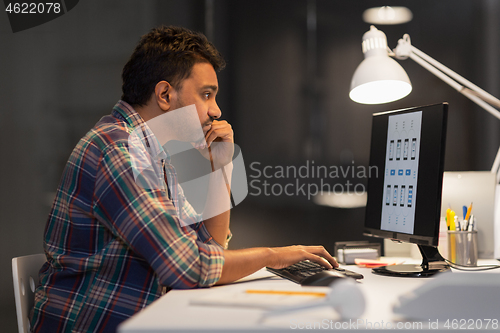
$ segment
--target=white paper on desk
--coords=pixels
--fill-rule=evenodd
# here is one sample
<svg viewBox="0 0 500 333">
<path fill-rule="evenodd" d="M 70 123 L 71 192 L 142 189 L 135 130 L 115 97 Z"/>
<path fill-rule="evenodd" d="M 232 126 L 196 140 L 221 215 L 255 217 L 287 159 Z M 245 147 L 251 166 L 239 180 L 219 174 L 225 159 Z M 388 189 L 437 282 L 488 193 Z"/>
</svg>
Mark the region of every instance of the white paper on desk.
<svg viewBox="0 0 500 333">
<path fill-rule="evenodd" d="M 247 293 L 244 291 L 234 291 L 222 292 L 218 291 L 190 301 L 191 305 L 215 306 L 232 307 L 240 307 L 266 309 L 270 309 L 292 305 L 304 304 L 310 302 L 316 302 L 324 300 L 321 297 L 305 295 L 293 295 L 271 294 L 259 294 Z"/>
</svg>

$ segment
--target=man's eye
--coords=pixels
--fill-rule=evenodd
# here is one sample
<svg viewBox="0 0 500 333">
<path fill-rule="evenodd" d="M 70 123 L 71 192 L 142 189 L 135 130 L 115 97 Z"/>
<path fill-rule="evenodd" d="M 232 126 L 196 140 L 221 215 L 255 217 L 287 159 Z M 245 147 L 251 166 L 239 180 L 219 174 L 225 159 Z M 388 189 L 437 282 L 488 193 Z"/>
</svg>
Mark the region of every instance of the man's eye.
<svg viewBox="0 0 500 333">
<path fill-rule="evenodd" d="M 210 96 L 212 94 L 210 92 L 206 92 L 205 94 L 204 92 L 204 96 L 207 100 Z"/>
</svg>

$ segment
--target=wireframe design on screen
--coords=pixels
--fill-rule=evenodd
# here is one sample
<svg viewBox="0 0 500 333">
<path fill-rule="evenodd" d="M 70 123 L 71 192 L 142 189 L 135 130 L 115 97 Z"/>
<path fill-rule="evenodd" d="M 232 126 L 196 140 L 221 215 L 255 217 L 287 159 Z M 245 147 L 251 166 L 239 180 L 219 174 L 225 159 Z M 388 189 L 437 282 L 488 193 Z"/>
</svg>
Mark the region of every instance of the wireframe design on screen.
<svg viewBox="0 0 500 333">
<path fill-rule="evenodd" d="M 415 203 L 417 187 L 419 155 L 419 146 L 421 133 L 422 115 L 421 111 L 390 116 L 388 121 L 387 150 L 385 162 L 384 178 L 385 204 L 382 208 L 381 225 L 381 229 L 383 230 L 413 234 L 414 230 L 415 214 Z M 394 156 L 394 145 L 396 145 L 396 155 Z"/>
</svg>

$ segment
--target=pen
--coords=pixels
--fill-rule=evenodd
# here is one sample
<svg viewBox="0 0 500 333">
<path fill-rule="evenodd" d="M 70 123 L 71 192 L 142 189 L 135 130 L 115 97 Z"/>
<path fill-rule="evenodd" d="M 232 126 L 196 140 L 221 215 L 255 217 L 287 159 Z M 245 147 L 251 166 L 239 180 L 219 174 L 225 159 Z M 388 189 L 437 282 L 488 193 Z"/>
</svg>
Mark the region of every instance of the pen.
<svg viewBox="0 0 500 333">
<path fill-rule="evenodd" d="M 467 231 L 469 227 L 469 220 L 464 220 L 464 222 L 462 228 L 463 231 Z"/>
<path fill-rule="evenodd" d="M 451 214 L 451 210 L 449 207 L 446 211 L 446 218 L 445 218 L 447 226 L 447 229 L 450 230 Z"/>
<path fill-rule="evenodd" d="M 458 216 L 454 216 L 455 231 L 456 230 L 461 231 L 460 221 L 458 220 Z"/>
<path fill-rule="evenodd" d="M 274 290 L 247 290 L 244 292 L 252 294 L 262 294 L 283 295 L 289 295 L 308 296 L 325 297 L 327 293 L 317 292 L 312 292 L 294 291 Z"/>
<path fill-rule="evenodd" d="M 471 201 L 471 203 L 464 218 L 466 220 L 468 220 L 470 216 L 472 208 L 473 203 Z"/>
<path fill-rule="evenodd" d="M 456 256 L 456 251 L 455 253 L 456 247 L 455 241 L 455 237 L 454 233 L 449 235 L 450 239 L 450 252 L 451 261 L 454 262 L 455 262 Z M 450 213 L 450 229 L 451 231 L 455 231 L 454 213 L 452 210 Z"/>
<path fill-rule="evenodd" d="M 475 219 L 474 215 L 471 215 L 470 218 L 468 227 L 468 231 L 473 231 L 475 226 Z"/>
</svg>

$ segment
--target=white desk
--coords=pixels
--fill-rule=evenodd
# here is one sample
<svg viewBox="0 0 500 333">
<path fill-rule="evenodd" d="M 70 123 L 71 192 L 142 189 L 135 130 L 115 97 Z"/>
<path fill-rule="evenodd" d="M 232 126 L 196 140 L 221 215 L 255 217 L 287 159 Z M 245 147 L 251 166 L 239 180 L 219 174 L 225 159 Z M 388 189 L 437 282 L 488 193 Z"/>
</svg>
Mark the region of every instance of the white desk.
<svg viewBox="0 0 500 333">
<path fill-rule="evenodd" d="M 315 291 L 328 292 L 328 287 L 303 287 L 262 270 L 250 276 L 255 278 L 267 276 L 271 278 L 203 289 L 187 290 L 172 290 L 145 309 L 123 323 L 119 328 L 118 333 L 131 333 L 174 332 L 199 332 L 203 330 L 218 331 L 258 332 L 268 330 L 275 332 L 288 331 L 293 328 L 297 329 L 308 324 L 334 325 L 329 330 L 334 330 L 335 321 L 339 324 L 344 322 L 334 310 L 326 307 L 268 318 L 262 321 L 262 315 L 266 310 L 254 308 L 196 305 L 191 304 L 192 300 L 200 299 L 211 293 L 241 293 L 249 289 L 301 291 Z M 359 284 L 365 296 L 366 302 L 366 310 L 360 320 L 364 322 L 370 322 L 374 325 L 390 322 L 396 323 L 392 308 L 399 296 L 413 290 L 427 281 L 431 278 L 405 278 L 382 276 L 373 274 L 370 269 L 353 266 L 344 266 L 349 269 L 363 274 L 364 278 Z M 496 270 L 491 272 L 500 273 Z"/>
</svg>

